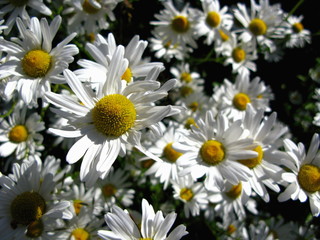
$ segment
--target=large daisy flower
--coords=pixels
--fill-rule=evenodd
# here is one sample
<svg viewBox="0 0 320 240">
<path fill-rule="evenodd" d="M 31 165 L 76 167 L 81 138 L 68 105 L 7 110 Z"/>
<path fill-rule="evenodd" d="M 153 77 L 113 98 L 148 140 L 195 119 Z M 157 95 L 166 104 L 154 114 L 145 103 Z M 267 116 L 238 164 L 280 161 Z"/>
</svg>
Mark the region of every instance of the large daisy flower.
<svg viewBox="0 0 320 240">
<path fill-rule="evenodd" d="M 320 177 L 320 157 L 319 148 L 320 140 L 318 134 L 314 134 L 311 141 L 308 152 L 306 154 L 304 145 L 301 142 L 297 145 L 289 139 L 284 139 L 284 146 L 287 154 L 285 158 L 282 159 L 282 163 L 292 171 L 288 172 L 282 174 L 282 179 L 288 183 L 287 189 L 278 196 L 278 201 L 285 201 L 289 199 L 295 200 L 299 199 L 301 202 L 305 202 L 309 197 L 309 202 L 312 214 L 315 216 L 318 216 L 320 212 L 320 185 L 319 181 Z"/>
<path fill-rule="evenodd" d="M 160 88 L 160 82 L 146 79 L 156 79 L 161 69 L 155 68 L 149 73 L 145 80 L 135 82 L 129 85 L 124 80 L 120 81 L 121 77 L 127 68 L 128 62 L 124 57 L 124 50 L 123 46 L 119 46 L 112 57 L 107 74 L 107 79 L 96 92 L 83 86 L 78 78 L 69 70 L 64 71 L 67 82 L 75 93 L 81 102 L 77 101 L 73 101 L 59 94 L 51 93 L 46 94 L 48 101 L 62 109 L 55 111 L 70 120 L 70 125 L 74 126 L 74 131 L 57 130 L 50 130 L 60 136 L 75 138 L 80 138 L 71 148 L 66 157 L 67 161 L 72 164 L 83 158 L 80 173 L 81 180 L 92 184 L 99 176 L 104 177 L 118 156 L 124 156 L 126 152 L 126 145 L 133 146 L 148 155 L 148 154 L 142 147 L 140 143 L 141 135 L 141 130 L 147 127 L 152 128 L 165 117 L 175 114 L 180 113 L 180 108 L 171 106 L 155 106 L 154 102 L 166 96 L 168 91 L 175 85 L 176 80 L 169 80 Z"/>
<path fill-rule="evenodd" d="M 40 22 L 36 17 L 32 17 L 30 25 L 25 25 L 21 19 L 17 17 L 17 24 L 22 39 L 13 42 L 0 39 L 0 50 L 7 53 L 9 60 L 3 63 L 0 67 L 0 78 L 10 77 L 6 86 L 5 93 L 10 96 L 16 88 L 19 93 L 21 98 L 29 107 L 37 105 L 37 99 L 42 97 L 44 93 L 50 91 L 50 83 L 60 83 L 64 81 L 61 73 L 73 60 L 72 56 L 78 53 L 78 48 L 74 45 L 68 44 L 75 36 L 75 34 L 71 34 L 61 42 L 54 48 L 52 48 L 52 42 L 60 26 L 62 20 L 60 16 L 56 16 L 49 25 L 46 19 L 42 18 Z"/>
<path fill-rule="evenodd" d="M 105 220 L 110 230 L 99 230 L 98 235 L 103 239 L 129 239 L 133 240 L 148 239 L 160 240 L 164 239 L 171 240 L 179 240 L 188 233 L 184 225 L 180 225 L 173 229 L 167 237 L 167 235 L 174 222 L 176 218 L 176 213 L 173 212 L 164 217 L 162 211 L 155 212 L 152 206 L 147 202 L 144 198 L 142 201 L 142 215 L 141 226 L 140 231 L 137 226 L 141 224 L 135 223 L 127 212 L 116 206 L 113 207 L 112 212 L 105 214 Z"/>
</svg>

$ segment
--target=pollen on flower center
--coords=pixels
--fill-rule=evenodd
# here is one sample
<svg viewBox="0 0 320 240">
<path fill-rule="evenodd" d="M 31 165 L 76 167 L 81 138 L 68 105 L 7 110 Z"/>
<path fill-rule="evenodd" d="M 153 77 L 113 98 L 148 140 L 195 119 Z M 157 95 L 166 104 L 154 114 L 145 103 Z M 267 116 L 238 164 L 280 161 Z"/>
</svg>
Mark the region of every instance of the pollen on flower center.
<svg viewBox="0 0 320 240">
<path fill-rule="evenodd" d="M 320 190 L 320 168 L 317 166 L 310 164 L 306 164 L 301 166 L 297 177 L 300 187 L 304 190 L 308 192 L 312 193 L 316 192 Z"/>
<path fill-rule="evenodd" d="M 173 163 L 176 162 L 176 160 L 183 154 L 173 149 L 172 146 L 173 143 L 168 143 L 165 147 L 163 151 L 163 155 L 168 161 Z"/>
<path fill-rule="evenodd" d="M 191 87 L 187 86 L 182 86 L 180 89 L 180 93 L 182 97 L 185 97 L 191 94 L 192 92 L 193 94 L 193 89 Z"/>
<path fill-rule="evenodd" d="M 26 236 L 32 238 L 36 238 L 41 236 L 43 232 L 44 228 L 44 225 L 41 219 L 37 220 L 29 224 L 27 228 Z"/>
<path fill-rule="evenodd" d="M 121 79 L 125 80 L 128 84 L 129 83 L 132 81 L 132 75 L 133 77 L 131 69 L 129 68 L 128 67 L 122 76 Z"/>
<path fill-rule="evenodd" d="M 35 192 L 24 192 L 16 197 L 12 202 L 10 208 L 11 215 L 13 220 L 12 221 L 16 224 L 28 225 L 33 222 L 40 219 L 44 213 L 46 209 L 46 205 L 45 201 L 41 195 L 39 193 Z"/>
<path fill-rule="evenodd" d="M 73 230 L 71 235 L 72 235 L 74 239 L 79 240 L 88 240 L 90 238 L 90 234 L 84 229 L 82 228 L 78 228 L 74 230 Z"/>
<path fill-rule="evenodd" d="M 10 141 L 16 143 L 18 143 L 26 141 L 28 137 L 28 132 L 27 128 L 23 125 L 15 125 L 9 132 L 9 136 L 8 136 Z"/>
<path fill-rule="evenodd" d="M 188 31 L 190 27 L 190 24 L 187 18 L 188 17 L 182 16 L 177 16 L 172 20 L 171 25 L 172 29 L 178 33 L 184 33 Z"/>
<path fill-rule="evenodd" d="M 10 3 L 16 7 L 22 6 L 27 4 L 28 2 L 28 0 L 9 0 Z"/>
<path fill-rule="evenodd" d="M 253 34 L 256 36 L 264 35 L 265 34 L 267 30 L 267 26 L 265 22 L 263 20 L 256 18 L 252 20 L 249 25 L 249 29 L 252 33 Z"/>
<path fill-rule="evenodd" d="M 181 199 L 188 201 L 190 201 L 193 197 L 194 195 L 192 190 L 188 188 L 182 188 L 180 191 L 180 195 Z"/>
<path fill-rule="evenodd" d="M 133 126 L 136 119 L 136 112 L 134 104 L 126 97 L 120 94 L 112 94 L 104 97 L 98 101 L 92 111 L 93 122 L 97 130 L 104 134 L 108 136 L 113 136 L 118 137 L 125 133 Z"/>
<path fill-rule="evenodd" d="M 223 161 L 225 157 L 225 152 L 223 144 L 218 141 L 214 140 L 208 140 L 201 146 L 200 151 L 200 155 L 203 161 L 208 164 L 211 165 L 216 165 Z"/>
<path fill-rule="evenodd" d="M 46 52 L 42 50 L 38 49 L 39 50 L 32 50 L 26 53 L 21 62 L 22 62 L 22 68 L 26 75 L 27 75 L 34 78 L 42 77 L 46 75 L 49 70 L 51 66 L 51 56 Z"/>
<path fill-rule="evenodd" d="M 225 42 L 229 40 L 229 37 L 223 30 L 219 29 L 219 33 L 222 41 Z"/>
<path fill-rule="evenodd" d="M 197 102 L 193 102 L 189 104 L 188 107 L 190 109 L 194 112 L 196 112 L 199 107 L 199 103 Z"/>
<path fill-rule="evenodd" d="M 105 197 L 110 197 L 115 195 L 117 191 L 117 188 L 112 184 L 106 184 L 102 186 L 102 192 Z"/>
<path fill-rule="evenodd" d="M 250 98 L 247 94 L 243 93 L 239 93 L 235 95 L 232 102 L 234 107 L 241 111 L 245 110 L 247 106 L 247 104 L 251 102 Z"/>
<path fill-rule="evenodd" d="M 93 14 L 97 13 L 100 9 L 98 9 L 91 5 L 89 1 L 88 0 L 84 0 L 83 4 L 82 5 L 83 10 L 87 13 L 89 14 Z"/>
<path fill-rule="evenodd" d="M 263 157 L 263 150 L 261 146 L 259 145 L 254 149 L 253 150 L 258 153 L 258 156 L 254 158 L 249 159 L 245 159 L 239 160 L 237 161 L 248 167 L 252 169 L 256 167 L 257 165 L 261 164 Z"/>
<path fill-rule="evenodd" d="M 77 216 L 80 212 L 81 210 L 81 208 L 85 205 L 87 204 L 80 200 L 74 200 L 73 203 L 74 209 Z"/>
<path fill-rule="evenodd" d="M 212 12 L 208 12 L 206 19 L 206 23 L 210 26 L 214 28 L 218 26 L 220 24 L 221 20 L 220 14 L 214 11 L 210 11 Z"/>
<path fill-rule="evenodd" d="M 295 33 L 299 33 L 304 30 L 304 27 L 302 23 L 298 22 L 296 24 L 295 22 L 292 26 L 292 28 Z"/>
<path fill-rule="evenodd" d="M 228 235 L 230 235 L 236 231 L 237 229 L 233 224 L 229 224 L 231 225 L 228 225 L 227 230 L 226 230 Z"/>
<path fill-rule="evenodd" d="M 152 240 L 152 238 L 139 238 L 139 240 Z"/>
<path fill-rule="evenodd" d="M 237 47 L 233 49 L 232 53 L 232 57 L 235 62 L 238 63 L 243 62 L 241 61 L 245 60 L 246 56 L 246 52 L 240 47 Z"/>
<path fill-rule="evenodd" d="M 184 72 L 182 72 L 180 77 L 182 81 L 188 83 L 192 82 L 193 79 L 192 78 L 190 73 Z"/>
<path fill-rule="evenodd" d="M 184 128 L 185 127 L 187 129 L 191 129 L 191 125 L 195 125 L 193 126 L 198 127 L 194 119 L 194 118 L 189 117 L 185 122 Z"/>
<path fill-rule="evenodd" d="M 240 182 L 239 184 L 232 186 L 230 190 L 229 191 L 225 193 L 228 197 L 232 199 L 236 199 L 241 195 L 242 189 L 242 183 Z"/>
</svg>

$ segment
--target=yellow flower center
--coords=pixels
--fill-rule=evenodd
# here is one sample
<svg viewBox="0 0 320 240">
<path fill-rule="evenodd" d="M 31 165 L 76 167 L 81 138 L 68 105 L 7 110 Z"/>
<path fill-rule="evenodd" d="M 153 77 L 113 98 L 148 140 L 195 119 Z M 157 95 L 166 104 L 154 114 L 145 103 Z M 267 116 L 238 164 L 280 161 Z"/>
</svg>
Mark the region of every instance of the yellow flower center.
<svg viewBox="0 0 320 240">
<path fill-rule="evenodd" d="M 28 131 L 26 127 L 27 126 L 21 125 L 15 125 L 9 132 L 9 136 L 8 136 L 10 141 L 16 143 L 18 143 L 26 141 L 28 137 Z"/>
<path fill-rule="evenodd" d="M 208 12 L 206 19 L 206 23 L 210 26 L 214 28 L 215 28 L 220 24 L 221 20 L 220 14 L 214 11 L 209 11 L 211 12 Z"/>
<path fill-rule="evenodd" d="M 308 192 L 312 193 L 316 192 L 320 190 L 320 168 L 317 166 L 309 164 L 306 164 L 301 166 L 297 177 L 300 187 L 304 190 Z"/>
<path fill-rule="evenodd" d="M 43 77 L 46 75 L 50 68 L 52 59 L 50 55 L 46 52 L 42 50 L 38 49 L 40 50 L 32 50 L 26 53 L 21 62 L 22 62 L 22 68 L 26 75 L 27 75 L 34 78 Z"/>
<path fill-rule="evenodd" d="M 110 184 L 105 184 L 102 188 L 102 192 L 105 197 L 110 197 L 115 195 L 117 191 L 117 189 L 114 185 L 109 183 Z"/>
<path fill-rule="evenodd" d="M 43 222 L 42 222 L 41 219 L 34 221 L 29 224 L 27 228 L 26 236 L 30 238 L 36 238 L 41 236 L 43 232 L 44 228 Z"/>
<path fill-rule="evenodd" d="M 132 80 L 132 76 L 133 76 L 130 68 L 127 68 L 123 75 L 122 75 L 121 79 L 127 81 L 125 82 L 130 83 Z"/>
<path fill-rule="evenodd" d="M 256 166 L 261 164 L 263 157 L 264 154 L 263 153 L 262 147 L 259 145 L 254 149 L 253 150 L 258 153 L 258 156 L 254 158 L 248 159 L 237 160 L 239 161 L 239 162 L 248 167 L 251 169 L 255 168 Z"/>
<path fill-rule="evenodd" d="M 98 101 L 92 111 L 93 122 L 98 131 L 103 133 L 108 136 L 113 136 L 118 137 L 125 133 L 133 126 L 136 119 L 136 112 L 134 104 L 126 97 L 122 95 L 118 94 L 112 94 L 104 97 Z"/>
<path fill-rule="evenodd" d="M 188 105 L 188 108 L 192 110 L 194 112 L 196 112 L 197 111 L 199 107 L 199 103 L 197 102 L 192 102 L 192 103 Z"/>
<path fill-rule="evenodd" d="M 251 101 L 248 95 L 244 93 L 239 93 L 235 95 L 232 102 L 234 107 L 239 110 L 242 111 L 246 109 L 248 103 L 252 102 Z"/>
<path fill-rule="evenodd" d="M 139 240 L 154 240 L 151 238 L 139 238 Z"/>
<path fill-rule="evenodd" d="M 187 18 L 187 17 L 179 15 L 181 16 L 175 16 L 171 23 L 171 25 L 172 29 L 178 33 L 184 33 L 188 31 L 190 27 L 190 24 Z"/>
<path fill-rule="evenodd" d="M 267 26 L 265 22 L 263 20 L 256 18 L 252 20 L 249 25 L 249 29 L 252 33 L 253 34 L 256 36 L 264 35 L 265 34 L 267 30 Z"/>
<path fill-rule="evenodd" d="M 180 195 L 181 199 L 188 201 L 192 200 L 192 199 L 194 195 L 192 190 L 188 188 L 182 188 L 180 191 Z"/>
<path fill-rule="evenodd" d="M 72 235 L 75 240 L 88 240 L 90 238 L 90 234 L 84 229 L 82 228 L 78 228 L 72 231 Z"/>
<path fill-rule="evenodd" d="M 203 161 L 208 164 L 213 166 L 218 164 L 224 160 L 225 156 L 225 152 L 223 144 L 218 141 L 214 140 L 208 140 L 201 146 L 200 151 L 200 155 Z"/>
<path fill-rule="evenodd" d="M 193 126 L 198 127 L 194 119 L 194 118 L 189 117 L 185 122 L 184 127 L 187 129 L 191 129 L 191 125 L 195 125 Z"/>
<path fill-rule="evenodd" d="M 225 42 L 229 40 L 229 37 L 223 30 L 219 29 L 219 33 L 222 41 Z"/>
<path fill-rule="evenodd" d="M 232 199 L 236 199 L 241 195 L 242 189 L 242 183 L 240 182 L 239 184 L 232 186 L 230 190 L 227 192 L 226 193 L 227 196 Z"/>
<path fill-rule="evenodd" d="M 10 3 L 16 7 L 22 6 L 27 4 L 28 2 L 28 0 L 9 0 Z"/>
<path fill-rule="evenodd" d="M 153 159 L 148 159 L 140 162 L 142 163 L 140 164 L 142 168 L 143 168 L 147 169 L 151 167 L 155 162 Z"/>
<path fill-rule="evenodd" d="M 233 224 L 230 224 L 227 228 L 226 232 L 227 232 L 228 235 L 230 235 L 234 233 L 237 229 Z"/>
<path fill-rule="evenodd" d="M 180 89 L 180 93 L 182 97 L 185 97 L 191 94 L 192 92 L 193 94 L 193 88 L 192 88 L 188 86 L 182 86 Z"/>
<path fill-rule="evenodd" d="M 11 215 L 13 220 L 11 221 L 16 224 L 28 225 L 33 222 L 40 219 L 45 211 L 46 209 L 46 204 L 44 199 L 43 198 L 39 193 L 35 192 L 24 192 L 16 197 L 12 202 L 10 208 Z"/>
<path fill-rule="evenodd" d="M 85 0 L 82 5 L 83 10 L 87 13 L 89 14 L 93 14 L 97 13 L 100 9 L 94 8 L 96 7 L 92 6 L 88 0 Z"/>
<path fill-rule="evenodd" d="M 172 146 L 173 143 L 168 143 L 165 147 L 163 151 L 163 155 L 168 161 L 173 163 L 176 162 L 176 160 L 183 154 L 173 149 Z"/>
<path fill-rule="evenodd" d="M 180 77 L 182 81 L 188 83 L 192 82 L 193 79 L 192 78 L 190 73 L 184 72 L 182 72 Z"/>
<path fill-rule="evenodd" d="M 93 33 L 89 33 L 85 35 L 86 40 L 89 42 L 93 43 L 95 41 L 96 37 L 94 33 L 92 32 Z"/>
<path fill-rule="evenodd" d="M 85 205 L 87 204 L 80 200 L 75 200 L 74 199 L 73 204 L 75 211 L 76 215 L 78 215 L 80 213 L 81 209 L 84 205 Z"/>
<path fill-rule="evenodd" d="M 298 23 L 294 23 L 292 26 L 293 30 L 295 33 L 299 33 L 304 30 L 304 27 L 302 23 L 296 22 Z"/>
<path fill-rule="evenodd" d="M 233 49 L 232 53 L 232 57 L 235 62 L 238 63 L 243 62 L 241 61 L 245 60 L 246 56 L 246 52 L 240 47 L 237 47 Z"/>
</svg>

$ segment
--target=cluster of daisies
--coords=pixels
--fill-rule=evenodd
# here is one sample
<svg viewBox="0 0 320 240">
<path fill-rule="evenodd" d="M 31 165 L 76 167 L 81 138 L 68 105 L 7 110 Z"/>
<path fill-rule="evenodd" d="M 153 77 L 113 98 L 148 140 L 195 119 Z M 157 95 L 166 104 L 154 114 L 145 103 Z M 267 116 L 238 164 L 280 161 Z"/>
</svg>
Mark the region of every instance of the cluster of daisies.
<svg viewBox="0 0 320 240">
<path fill-rule="evenodd" d="M 79 240 L 100 239 L 174 240 L 188 237 L 188 223 L 191 218 L 198 218 L 216 229 L 215 234 L 223 239 L 288 239 L 300 236 L 315 238 L 315 225 L 304 226 L 270 217 L 265 221 L 259 212 L 258 201 L 269 202 L 271 193 L 277 195 L 280 202 L 291 200 L 309 201 L 311 215 L 317 217 L 320 213 L 320 136 L 315 132 L 306 150 L 304 143 L 293 143 L 289 128 L 279 121 L 269 102 L 276 98 L 271 89 L 261 78 L 251 76 L 257 67 L 255 61 L 261 56 L 270 61 L 279 61 L 287 48 L 302 47 L 311 42 L 311 34 L 301 23 L 303 17 L 290 14 L 282 10 L 280 4 L 270 4 L 268 0 L 251 1 L 250 5 L 220 6 L 219 0 L 201 0 L 196 7 L 182 1 L 160 1 L 164 8 L 153 15 L 155 20 L 147 23 L 153 29 L 148 40 L 140 39 L 139 34 L 130 37 L 129 43 L 119 43 L 113 32 L 114 23 L 122 16 L 115 15 L 115 9 L 121 5 L 134 9 L 134 1 L 110 0 L 71 0 L 65 1 L 21 0 L 0 0 L 0 115 L 0 221 L 1 239 L 75 239 Z M 213 95 L 204 94 L 206 81 L 187 60 L 197 49 L 199 41 L 213 49 L 205 59 L 216 58 L 225 66 L 231 65 L 233 79 L 224 79 L 222 83 L 212 86 Z M 164 72 L 172 77 L 168 80 L 162 77 Z M 145 56 L 148 49 L 155 56 Z"/>
</svg>

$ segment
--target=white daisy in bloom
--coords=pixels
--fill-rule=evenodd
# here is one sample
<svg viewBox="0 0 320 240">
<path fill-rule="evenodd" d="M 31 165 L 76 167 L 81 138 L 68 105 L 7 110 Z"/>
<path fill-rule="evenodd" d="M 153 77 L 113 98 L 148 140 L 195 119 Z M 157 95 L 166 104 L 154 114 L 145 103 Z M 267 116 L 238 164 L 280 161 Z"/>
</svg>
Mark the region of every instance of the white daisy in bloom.
<svg viewBox="0 0 320 240">
<path fill-rule="evenodd" d="M 192 131 L 187 132 L 190 133 L 184 138 L 182 142 L 173 144 L 173 148 L 183 154 L 176 163 L 183 168 L 180 175 L 191 174 L 195 180 L 196 179 L 205 176 L 204 185 L 209 190 L 215 186 L 217 182 L 221 182 L 226 179 L 235 185 L 239 183 L 239 181 L 247 181 L 251 174 L 249 168 L 239 163 L 237 160 L 257 157 L 257 152 L 247 149 L 254 149 L 255 146 L 252 139 L 248 138 L 242 138 L 243 133 L 243 129 L 241 126 L 241 120 L 230 123 L 226 116 L 220 114 L 215 118 L 213 115 L 212 111 L 207 111 L 205 118 L 201 118 L 196 123 L 197 126 L 191 126 Z"/>
<path fill-rule="evenodd" d="M 22 163 L 22 165 L 14 164 L 13 167 L 13 172 L 15 172 L 18 179 L 14 180 L 7 176 L 0 176 L 0 183 L 1 187 L 0 194 L 0 230 L 2 234 L 1 238 L 5 240 L 16 239 L 23 239 L 30 238 L 45 239 L 46 231 L 47 226 L 55 223 L 56 220 L 61 219 L 70 219 L 72 215 L 68 208 L 71 205 L 66 201 L 61 201 L 55 197 L 55 182 L 52 178 L 52 174 L 47 174 L 42 178 L 41 178 L 37 160 L 32 163 Z"/>
<path fill-rule="evenodd" d="M 210 46 L 217 39 L 221 37 L 220 32 L 225 30 L 229 31 L 233 25 L 233 19 L 232 15 L 228 13 L 228 8 L 229 7 L 225 6 L 221 8 L 219 0 L 201 0 L 202 8 L 203 12 L 201 12 L 200 18 L 197 27 L 197 35 L 200 37 L 205 35 L 205 43 Z"/>
<path fill-rule="evenodd" d="M 270 100 L 273 100 L 273 94 L 269 86 L 266 86 L 264 82 L 258 77 L 251 79 L 250 78 L 249 74 L 242 73 L 237 75 L 234 84 L 227 79 L 224 80 L 223 84 L 216 89 L 213 94 L 213 98 L 217 103 L 217 108 L 225 114 L 232 119 L 241 119 L 245 114 L 248 104 L 250 104 L 256 110 L 262 109 L 263 111 L 268 112 L 271 110 L 269 104 Z"/>
<path fill-rule="evenodd" d="M 272 52 L 276 50 L 274 43 L 272 39 L 278 26 L 279 26 L 283 19 L 283 12 L 279 4 L 270 5 L 268 0 L 259 0 L 259 5 L 253 0 L 250 1 L 251 5 L 249 10 L 243 3 L 238 3 L 236 8 L 234 10 L 234 17 L 241 23 L 243 27 L 238 30 L 241 33 L 239 37 L 242 41 L 248 42 L 248 41 L 252 42 L 253 46 L 259 45 L 261 47 L 267 47 L 269 52 Z"/>
<path fill-rule="evenodd" d="M 109 29 L 109 23 L 107 20 L 111 21 L 115 21 L 115 17 L 113 11 L 120 1 L 121 2 L 124 0 L 67 0 L 62 3 L 66 6 L 62 13 L 68 17 L 68 28 L 69 32 L 76 32 L 80 35 L 88 35 L 97 33 L 102 30 Z"/>
<path fill-rule="evenodd" d="M 50 130 L 57 135 L 74 138 L 81 138 L 70 148 L 65 160 L 72 164 L 83 158 L 80 171 L 80 179 L 86 182 L 90 185 L 94 183 L 99 177 L 104 178 L 118 155 L 125 156 L 127 146 L 132 146 L 148 155 L 141 145 L 140 141 L 141 137 L 140 129 L 151 128 L 165 117 L 179 113 L 182 109 L 171 105 L 165 106 L 154 106 L 154 102 L 166 96 L 168 92 L 176 83 L 174 79 L 167 81 L 161 88 L 159 82 L 155 80 L 161 71 L 157 68 L 153 69 L 143 81 L 137 81 L 129 85 L 124 80 L 120 81 L 121 77 L 127 68 L 128 62 L 124 57 L 124 50 L 123 46 L 118 46 L 111 60 L 107 74 L 107 80 L 99 87 L 99 91 L 95 92 L 81 84 L 80 80 L 69 70 L 65 70 L 64 74 L 68 83 L 81 102 L 77 101 L 73 101 L 60 94 L 50 93 L 46 94 L 48 101 L 62 109 L 60 110 L 54 110 L 60 115 L 70 120 L 70 125 L 74 126 L 74 131 L 70 131 L 55 129 Z"/>
<path fill-rule="evenodd" d="M 195 40 L 196 36 L 195 37 L 197 23 L 198 19 L 198 15 L 195 10 L 189 7 L 189 3 L 186 4 L 180 12 L 173 4 L 172 0 L 168 0 L 163 2 L 165 9 L 161 10 L 160 13 L 154 15 L 158 21 L 151 21 L 150 24 L 155 26 L 154 31 L 163 40 L 165 44 L 176 45 L 184 47 L 190 46 L 193 48 L 197 48 L 197 44 Z"/>
<path fill-rule="evenodd" d="M 7 53 L 9 60 L 3 63 L 0 67 L 0 78 L 10 77 L 6 86 L 5 93 L 9 95 L 16 90 L 18 91 L 22 100 L 30 107 L 37 106 L 37 99 L 43 97 L 44 93 L 50 91 L 50 83 L 60 83 L 65 82 L 61 73 L 73 60 L 72 56 L 78 53 L 78 48 L 72 44 L 68 44 L 76 35 L 72 34 L 67 37 L 54 48 L 52 48 L 52 42 L 59 29 L 62 19 L 60 16 L 56 16 L 49 25 L 46 18 L 42 18 L 40 22 L 36 17 L 32 17 L 30 25 L 25 25 L 21 19 L 17 17 L 17 24 L 21 36 L 20 40 L 8 41 L 0 38 L 0 50 Z"/>
<path fill-rule="evenodd" d="M 171 228 L 174 223 L 177 214 L 173 212 L 168 214 L 164 218 L 162 211 L 158 210 L 155 214 L 153 207 L 149 204 L 147 200 L 143 199 L 142 202 L 142 215 L 141 224 L 134 222 L 130 216 L 128 212 L 123 210 L 117 206 L 114 206 L 111 212 L 107 213 L 105 216 L 105 220 L 110 230 L 99 230 L 98 235 L 103 239 L 112 239 L 137 240 L 146 239 L 161 240 L 165 239 L 170 240 L 179 240 L 184 236 L 188 234 L 184 225 L 180 225 L 176 227 L 168 234 Z M 137 225 L 141 226 L 140 230 Z"/>
<path fill-rule="evenodd" d="M 229 36 L 232 38 L 225 43 L 230 44 L 230 47 L 225 47 L 223 52 L 222 50 L 221 54 L 225 57 L 224 64 L 225 66 L 230 65 L 232 66 L 232 73 L 244 74 L 248 74 L 251 72 L 249 71 L 255 72 L 256 70 L 256 64 L 253 62 L 258 59 L 256 47 L 250 41 L 248 42 L 239 41 L 238 36 L 234 33 Z"/>
<path fill-rule="evenodd" d="M 251 239 L 256 240 L 260 239 L 267 240 L 272 240 L 276 239 L 271 235 L 269 234 L 270 232 L 270 230 L 268 226 L 264 220 L 256 220 L 256 221 L 250 224 L 248 228 L 249 229 L 248 234 L 249 235 L 247 239 Z"/>
<path fill-rule="evenodd" d="M 249 137 L 253 139 L 257 145 L 254 150 L 259 155 L 255 158 L 239 160 L 240 163 L 248 167 L 252 172 L 252 177 L 249 178 L 249 182 L 252 188 L 264 201 L 269 202 L 269 194 L 265 186 L 276 192 L 280 191 L 278 184 L 281 180 L 281 175 L 284 171 L 280 164 L 279 159 L 278 148 L 282 146 L 277 143 L 282 142 L 282 138 L 288 131 L 287 127 L 280 128 L 276 126 L 276 112 L 274 112 L 268 117 L 264 116 L 264 112 L 262 109 L 255 111 L 249 103 L 243 119 L 243 128 L 249 133 Z"/>
<path fill-rule="evenodd" d="M 282 202 L 290 199 L 295 200 L 299 199 L 301 202 L 305 202 L 309 197 L 309 202 L 311 210 L 313 216 L 318 216 L 320 212 L 320 185 L 319 181 L 320 175 L 320 157 L 319 148 L 320 140 L 318 134 L 314 134 L 311 141 L 308 152 L 306 153 L 304 145 L 301 142 L 297 145 L 289 139 L 284 139 L 284 145 L 286 153 L 286 158 L 281 159 L 282 164 L 291 170 L 291 172 L 287 172 L 282 174 L 283 180 L 288 183 L 288 185 L 285 190 L 278 196 L 278 200 Z"/>
<path fill-rule="evenodd" d="M 184 205 L 184 214 L 186 218 L 189 218 L 191 213 L 191 216 L 200 216 L 200 211 L 206 208 L 208 204 L 208 199 L 207 192 L 202 182 L 195 182 L 191 176 L 192 175 L 185 175 L 171 182 L 173 190 L 174 190 L 173 197 L 178 200 L 182 201 Z"/>
<path fill-rule="evenodd" d="M 39 114 L 35 112 L 30 113 L 25 105 L 20 102 L 16 105 L 14 110 L 12 114 L 7 119 L 1 119 L 0 124 L 0 140 L 1 144 L 0 149 L 0 157 L 7 157 L 13 154 L 16 159 L 20 160 L 25 158 L 30 155 L 32 155 L 44 149 L 42 145 L 43 137 L 40 132 L 45 129 L 44 122 L 42 122 Z"/>
<path fill-rule="evenodd" d="M 28 8 L 29 12 L 31 9 L 36 11 L 44 15 L 51 16 L 52 12 L 49 7 L 46 6 L 43 2 L 43 0 L 19 0 L 15 1 L 9 0 L 2 0 L 0 3 L 0 19 L 6 19 L 6 23 L 5 24 L 9 27 L 3 32 L 7 35 L 9 34 L 16 21 L 17 17 L 22 19 L 25 22 L 29 23 L 30 21 L 30 17 L 28 13 L 27 8 Z M 8 18 L 4 18 L 7 14 L 11 14 Z"/>
<path fill-rule="evenodd" d="M 311 42 L 311 34 L 310 30 L 304 28 L 304 25 L 302 24 L 303 16 L 297 16 L 289 15 L 284 24 L 284 35 L 288 38 L 286 41 L 286 47 L 292 48 L 295 47 L 299 47 L 301 48 L 305 46 L 305 44 L 310 44 Z"/>
<path fill-rule="evenodd" d="M 119 168 L 116 170 L 112 167 L 106 178 L 102 179 L 97 182 L 97 186 L 98 186 L 100 190 L 104 208 L 105 211 L 109 211 L 114 205 L 119 204 L 125 207 L 128 207 L 132 205 L 135 194 L 135 190 L 131 186 L 131 182 L 129 179 L 130 176 L 129 173 Z"/>
<path fill-rule="evenodd" d="M 155 139 L 151 141 L 151 145 L 146 149 L 161 159 L 161 161 L 155 161 L 151 166 L 145 173 L 147 175 L 153 175 L 158 178 L 160 182 L 164 184 L 163 187 L 165 189 L 167 188 L 171 180 L 178 180 L 178 172 L 179 170 L 176 162 L 182 154 L 176 151 L 171 147 L 174 142 L 179 142 L 182 137 L 183 139 L 183 134 L 178 130 L 182 128 L 175 122 L 170 121 L 167 126 L 162 123 L 162 132 L 164 132 L 163 136 L 159 137 L 154 137 Z M 147 160 L 146 158 L 142 158 L 141 161 Z"/>
</svg>

